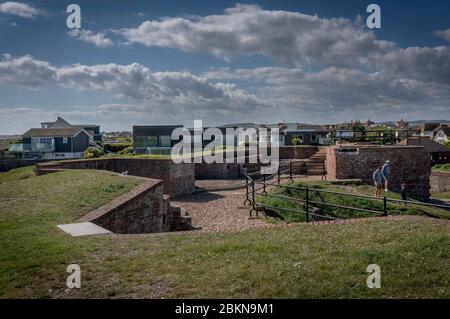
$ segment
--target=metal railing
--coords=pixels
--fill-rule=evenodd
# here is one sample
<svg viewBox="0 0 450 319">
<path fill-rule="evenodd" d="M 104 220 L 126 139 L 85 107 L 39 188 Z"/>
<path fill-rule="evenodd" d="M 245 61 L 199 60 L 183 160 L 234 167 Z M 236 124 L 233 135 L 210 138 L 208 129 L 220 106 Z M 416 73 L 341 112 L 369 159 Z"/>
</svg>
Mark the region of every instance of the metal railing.
<svg viewBox="0 0 450 319">
<path fill-rule="evenodd" d="M 389 212 L 389 203 L 396 204 L 424 207 L 430 207 L 444 209 L 450 211 L 450 205 L 426 203 L 418 201 L 405 200 L 383 197 L 346 193 L 308 187 L 288 185 L 281 184 L 282 179 L 288 179 L 293 183 L 292 166 L 291 162 L 289 162 L 289 167 L 283 170 L 280 166 L 277 173 L 257 178 L 254 177 L 255 173 L 245 175 L 246 179 L 246 198 L 243 205 L 250 205 L 250 219 L 254 214 L 258 217 L 260 211 L 273 210 L 277 210 L 306 215 L 305 216 L 306 221 L 317 220 L 336 220 L 340 218 L 319 214 L 311 210 L 315 207 L 328 207 L 334 209 L 342 209 L 381 216 L 388 216 Z M 382 204 L 379 210 L 360 207 L 341 205 L 324 201 L 315 201 L 312 193 L 321 194 L 331 194 L 341 196 L 347 198 L 362 198 L 379 202 Z M 303 209 L 299 209 L 280 207 L 275 207 L 258 201 L 257 196 L 264 198 L 274 198 L 302 204 Z M 304 192 L 304 198 L 279 194 L 268 193 L 267 188 L 271 186 L 285 189 L 301 191 Z M 289 173 L 287 178 L 282 175 L 286 171 Z"/>
<path fill-rule="evenodd" d="M 367 130 L 363 131 L 343 130 L 329 130 L 326 137 L 319 138 L 319 145 L 332 145 L 338 142 L 353 142 L 357 143 L 384 144 L 395 144 L 403 140 L 418 140 L 418 145 L 421 145 L 420 137 L 421 131 L 413 129 L 399 129 L 397 130 L 389 129 L 383 130 Z"/>
</svg>

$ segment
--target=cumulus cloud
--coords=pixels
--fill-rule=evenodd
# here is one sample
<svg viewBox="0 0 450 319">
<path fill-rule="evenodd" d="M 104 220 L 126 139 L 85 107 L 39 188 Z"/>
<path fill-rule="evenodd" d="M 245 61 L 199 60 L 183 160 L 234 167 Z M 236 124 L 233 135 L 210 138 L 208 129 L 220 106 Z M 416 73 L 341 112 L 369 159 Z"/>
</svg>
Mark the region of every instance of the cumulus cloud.
<svg viewBox="0 0 450 319">
<path fill-rule="evenodd" d="M 0 3 L 0 12 L 2 13 L 14 15 L 19 16 L 23 18 L 34 18 L 39 15 L 43 15 L 44 11 L 36 8 L 30 5 L 24 3 L 7 1 L 8 2 Z"/>
<path fill-rule="evenodd" d="M 373 53 L 384 52 L 395 45 L 386 41 L 376 41 L 374 33 L 347 19 L 340 18 L 332 19 L 323 19 L 316 16 L 307 15 L 295 12 L 265 10 L 255 5 L 237 5 L 224 11 L 224 14 L 185 18 L 177 17 L 146 21 L 136 28 L 126 28 L 119 31 L 130 43 L 138 43 L 148 46 L 156 46 L 176 48 L 188 52 L 205 52 L 224 59 L 230 59 L 239 54 L 261 54 L 273 59 L 293 65 L 308 64 L 321 64 L 328 65 L 332 64 L 349 65 L 357 62 L 361 62 Z"/>
<path fill-rule="evenodd" d="M 359 20 L 353 21 L 342 18 L 321 18 L 296 12 L 265 10 L 255 5 L 238 5 L 224 11 L 222 15 L 196 16 L 187 18 L 181 17 L 171 17 L 158 20 L 145 21 L 136 28 L 126 28 L 118 31 L 129 43 L 137 43 L 147 46 L 156 46 L 180 49 L 187 52 L 196 52 L 207 53 L 222 59 L 229 60 L 236 56 L 244 54 L 248 55 L 259 54 L 287 66 L 323 68 L 334 67 L 368 69 L 372 71 L 389 70 L 401 77 L 412 77 L 422 80 L 443 81 L 449 84 L 450 68 L 450 51 L 449 47 L 421 48 L 401 48 L 395 43 L 377 39 L 373 31 L 368 30 Z M 447 35 L 448 30 L 437 32 L 442 36 Z"/>
<path fill-rule="evenodd" d="M 47 62 L 34 59 L 31 55 L 26 55 L 21 57 L 15 58 L 8 54 L 5 54 L 0 62 L 0 84 L 15 85 L 29 87 L 36 87 L 48 84 L 55 81 L 57 76 L 56 69 Z"/>
<path fill-rule="evenodd" d="M 118 98 L 128 98 L 139 101 L 143 101 L 147 105 L 168 105 L 180 107 L 187 107 L 191 110 L 212 108 L 225 110 L 245 108 L 251 106 L 256 108 L 267 105 L 253 95 L 241 90 L 234 85 L 220 82 L 214 84 L 203 77 L 186 72 L 152 72 L 149 68 L 137 63 L 126 65 L 113 64 L 83 65 L 79 64 L 60 67 L 54 66 L 47 62 L 36 59 L 29 55 L 16 58 L 6 54 L 0 62 L 0 84 L 13 85 L 36 88 L 48 85 L 58 85 L 62 87 L 71 88 L 81 91 L 100 91 L 111 92 Z"/>
<path fill-rule="evenodd" d="M 434 35 L 445 40 L 450 42 L 450 29 L 446 29 L 448 30 L 438 30 L 434 32 Z"/>
<path fill-rule="evenodd" d="M 94 44 L 97 47 L 101 48 L 110 47 L 114 45 L 113 41 L 111 39 L 107 38 L 105 33 L 101 32 L 95 33 L 89 30 L 79 29 L 73 29 L 68 32 L 69 35 L 75 39 Z"/>
<path fill-rule="evenodd" d="M 287 114 L 300 113 L 329 119 L 333 113 L 340 117 L 345 114 L 362 117 L 366 117 L 372 112 L 379 113 L 375 118 L 401 111 L 406 113 L 421 108 L 424 104 L 429 109 L 449 104 L 450 90 L 449 85 L 398 77 L 389 72 L 365 72 L 355 69 L 331 67 L 315 72 L 307 72 L 300 68 L 263 67 L 254 69 L 241 69 L 233 70 L 228 68 L 214 69 L 201 75 L 211 80 L 234 81 L 241 83 L 248 82 L 248 86 L 253 87 L 255 95 L 271 104 L 278 103 Z"/>
<path fill-rule="evenodd" d="M 432 113 L 450 116 L 448 105 L 450 98 L 450 86 L 443 82 L 430 81 L 398 76 L 393 72 L 384 70 L 371 72 L 345 67 L 330 67 L 314 71 L 297 67 L 293 68 L 279 67 L 263 67 L 252 69 L 233 69 L 227 68 L 213 69 L 198 76 L 189 72 L 153 72 L 146 66 L 136 63 L 126 65 L 114 64 L 56 66 L 29 56 L 13 58 L 7 54 L 0 63 L 0 84 L 17 85 L 38 88 L 49 84 L 81 91 L 96 91 L 109 92 L 118 100 L 127 101 L 123 103 L 108 103 L 84 111 L 72 110 L 71 116 L 97 116 L 100 122 L 122 123 L 120 119 L 126 118 L 127 123 L 185 123 L 195 118 L 201 118 L 213 124 L 228 122 L 256 121 L 260 122 L 290 120 L 321 122 L 331 122 L 368 117 L 385 120 L 412 114 L 425 116 Z"/>
</svg>

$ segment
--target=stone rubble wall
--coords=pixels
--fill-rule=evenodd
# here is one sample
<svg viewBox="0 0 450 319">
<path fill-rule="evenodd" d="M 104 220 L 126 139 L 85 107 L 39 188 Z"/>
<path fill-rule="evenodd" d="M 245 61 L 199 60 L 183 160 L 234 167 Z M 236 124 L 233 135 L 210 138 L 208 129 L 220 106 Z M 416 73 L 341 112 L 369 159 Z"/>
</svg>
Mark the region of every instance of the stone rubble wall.
<svg viewBox="0 0 450 319">
<path fill-rule="evenodd" d="M 329 177 L 335 179 L 359 179 L 366 183 L 373 184 L 373 172 L 387 160 L 390 160 L 392 169 L 390 180 L 390 189 L 395 192 L 400 192 L 402 183 L 407 184 L 407 193 L 411 196 L 424 200 L 428 200 L 430 196 L 430 187 L 431 159 L 428 153 L 420 146 L 331 146 L 327 148 L 327 155 L 326 164 Z"/>
<path fill-rule="evenodd" d="M 436 193 L 443 192 L 449 190 L 450 190 L 450 172 L 432 172 L 430 179 L 430 188 L 431 192 Z"/>
<path fill-rule="evenodd" d="M 44 174 L 59 169 L 84 169 L 103 170 L 121 173 L 125 172 L 129 175 L 158 179 L 162 180 L 164 184 L 164 193 L 169 194 L 173 197 L 192 193 L 195 188 L 195 177 L 194 164 L 185 163 L 177 164 L 170 159 L 130 158 L 103 158 L 99 159 L 71 160 L 36 164 L 36 170 L 38 175 Z"/>
</svg>

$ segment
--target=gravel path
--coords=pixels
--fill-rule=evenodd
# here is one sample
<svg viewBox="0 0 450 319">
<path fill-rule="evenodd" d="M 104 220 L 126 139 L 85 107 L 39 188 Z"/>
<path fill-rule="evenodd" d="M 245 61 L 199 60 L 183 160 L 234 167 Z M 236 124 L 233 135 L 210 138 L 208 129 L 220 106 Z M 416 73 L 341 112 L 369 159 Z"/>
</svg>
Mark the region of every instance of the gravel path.
<svg viewBox="0 0 450 319">
<path fill-rule="evenodd" d="M 270 227 L 273 226 L 262 219 L 249 218 L 250 210 L 248 206 L 244 206 L 245 194 L 245 189 L 239 190 L 222 191 L 194 194 L 177 198 L 171 202 L 185 208 L 186 212 L 192 217 L 192 224 L 196 227 L 201 227 L 201 231 L 208 232 L 239 231 L 254 228 Z"/>
</svg>

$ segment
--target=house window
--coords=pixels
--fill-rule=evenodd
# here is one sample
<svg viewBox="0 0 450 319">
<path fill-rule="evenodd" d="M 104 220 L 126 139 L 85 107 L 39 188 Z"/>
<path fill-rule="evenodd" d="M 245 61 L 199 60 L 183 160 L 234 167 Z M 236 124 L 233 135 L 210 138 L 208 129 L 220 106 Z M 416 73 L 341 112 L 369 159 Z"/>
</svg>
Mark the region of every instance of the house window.
<svg viewBox="0 0 450 319">
<path fill-rule="evenodd" d="M 137 148 L 141 148 L 154 147 L 158 146 L 158 137 L 156 136 L 136 136 L 135 139 L 135 147 Z"/>
<path fill-rule="evenodd" d="M 67 137 L 63 137 L 63 144 L 67 144 L 68 142 L 68 138 Z"/>
<path fill-rule="evenodd" d="M 171 136 L 159 136 L 159 146 L 164 147 L 171 147 Z"/>
<path fill-rule="evenodd" d="M 47 138 L 33 137 L 31 140 L 31 149 L 35 151 L 49 151 L 54 150 L 54 139 L 52 138 Z"/>
<path fill-rule="evenodd" d="M 316 135 L 312 134 L 314 135 L 311 135 L 311 141 L 315 142 L 316 140 Z"/>
</svg>

